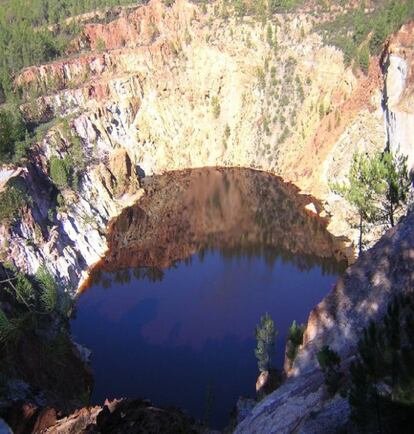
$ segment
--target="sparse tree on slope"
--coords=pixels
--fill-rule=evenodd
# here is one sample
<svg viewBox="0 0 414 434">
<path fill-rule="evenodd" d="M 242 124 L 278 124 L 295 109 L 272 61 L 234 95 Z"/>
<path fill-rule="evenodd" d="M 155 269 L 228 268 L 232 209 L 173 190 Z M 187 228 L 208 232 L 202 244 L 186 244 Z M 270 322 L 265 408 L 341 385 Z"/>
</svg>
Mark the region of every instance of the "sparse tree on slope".
<svg viewBox="0 0 414 434">
<path fill-rule="evenodd" d="M 359 253 L 362 251 L 364 227 L 366 223 L 385 224 L 394 227 L 396 217 L 408 200 L 408 195 L 412 181 L 412 176 L 407 167 L 407 156 L 395 155 L 387 151 L 383 153 L 378 153 L 370 157 L 366 155 L 355 154 L 349 175 L 348 184 L 335 184 L 332 189 L 345 198 L 357 211 L 359 219 Z"/>
<path fill-rule="evenodd" d="M 278 334 L 278 332 L 270 315 L 267 313 L 261 317 L 260 324 L 256 328 L 256 337 L 257 345 L 255 350 L 255 354 L 258 360 L 258 367 L 260 372 L 268 371 L 274 367 L 274 358 L 276 338 Z"/>
<path fill-rule="evenodd" d="M 384 217 L 384 221 L 389 223 L 392 228 L 395 224 L 396 215 L 400 211 L 403 205 L 407 204 L 409 191 L 412 184 L 412 176 L 407 167 L 407 157 L 399 154 L 395 155 L 388 151 L 382 155 L 382 161 L 384 177 L 385 189 L 383 200 Z"/>
<path fill-rule="evenodd" d="M 355 154 L 351 166 L 348 180 L 348 184 L 335 184 L 332 189 L 344 198 L 356 209 L 358 216 L 359 242 L 358 241 L 359 253 L 362 253 L 363 239 L 363 235 L 366 223 L 372 223 L 378 220 L 378 209 L 376 205 L 383 190 L 383 184 L 382 179 L 383 173 L 380 153 L 371 158 L 363 154 Z"/>
</svg>

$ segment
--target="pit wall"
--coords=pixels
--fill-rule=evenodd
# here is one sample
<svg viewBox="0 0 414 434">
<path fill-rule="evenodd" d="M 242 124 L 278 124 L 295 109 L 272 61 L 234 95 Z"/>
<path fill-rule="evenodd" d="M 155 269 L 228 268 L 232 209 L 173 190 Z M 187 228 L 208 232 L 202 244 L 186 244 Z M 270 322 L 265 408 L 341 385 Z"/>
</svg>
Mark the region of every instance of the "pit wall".
<svg viewBox="0 0 414 434">
<path fill-rule="evenodd" d="M 399 102 L 390 106 L 381 93 L 385 87 L 389 96 L 394 85 L 397 89 L 394 100 L 408 101 L 410 80 L 402 81 L 398 63 L 391 59 L 398 55 L 401 41 L 396 40 L 387 62 L 382 65 L 379 59 L 372 59 L 367 77 L 344 66 L 342 53 L 332 47 L 324 46 L 320 37 L 312 29 L 319 18 L 306 13 L 276 15 L 264 25 L 251 17 L 241 19 L 227 18 L 213 5 L 208 5 L 206 14 L 199 6 L 184 0 L 179 0 L 170 8 L 158 0 L 151 0 L 148 4 L 123 11 L 118 19 L 108 24 L 86 24 L 83 33 L 73 44 L 71 56 L 61 61 L 25 69 L 16 79 L 16 85 L 29 98 L 22 108 L 27 118 L 49 123 L 50 129 L 32 151 L 32 165 L 28 165 L 19 176 L 24 179 L 33 200 L 18 223 L 0 227 L 1 256 L 32 275 L 44 262 L 62 287 L 74 291 L 87 274 L 87 269 L 106 252 L 105 229 L 109 220 L 142 195 L 137 174 L 151 175 L 169 170 L 210 166 L 245 167 L 261 169 L 281 176 L 322 201 L 325 208 L 323 215 L 331 218 L 329 229 L 334 235 L 356 239 L 356 232 L 348 225 L 352 214 L 342 199 L 329 190 L 329 182 L 345 180 L 355 151 L 373 152 L 384 148 L 386 143 L 397 140 L 401 149 L 408 152 L 411 148 L 408 122 Z M 74 136 L 79 137 L 86 166 L 76 190 L 69 187 L 59 188 L 64 204 L 57 206 L 53 194 L 46 194 L 41 182 L 52 188 L 49 172 L 49 160 L 53 155 L 63 158 L 71 152 Z M 383 120 L 393 116 L 396 120 L 391 128 Z M 403 61 L 409 64 L 411 58 L 405 55 Z"/>
</svg>

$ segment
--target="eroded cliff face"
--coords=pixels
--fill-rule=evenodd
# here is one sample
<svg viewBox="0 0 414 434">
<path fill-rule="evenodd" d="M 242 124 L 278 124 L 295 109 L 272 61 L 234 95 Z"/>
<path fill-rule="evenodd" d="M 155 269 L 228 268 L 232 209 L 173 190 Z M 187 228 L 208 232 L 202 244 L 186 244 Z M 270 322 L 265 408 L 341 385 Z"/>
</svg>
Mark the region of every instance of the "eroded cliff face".
<svg viewBox="0 0 414 434">
<path fill-rule="evenodd" d="M 385 57 L 383 61 L 383 69 L 385 73 L 384 102 L 384 106 L 387 137 L 391 151 L 396 152 L 400 152 L 408 156 L 408 164 L 410 168 L 414 168 L 414 155 L 413 151 L 414 141 L 414 51 L 413 47 L 414 35 L 414 23 L 410 23 L 402 27 L 400 31 L 390 40 Z"/>
<path fill-rule="evenodd" d="M 146 5 L 120 10 L 118 18 L 108 24 L 86 24 L 80 36 L 73 42 L 70 57 L 61 61 L 25 69 L 16 79 L 16 85 L 27 99 L 22 108 L 27 119 L 50 121 L 48 132 L 38 143 L 31 156 L 35 162 L 20 175 L 29 187 L 34 204 L 26 210 L 21 222 L 1 228 L 2 257 L 32 274 L 44 260 L 61 285 L 75 288 L 86 275 L 86 269 L 106 251 L 105 227 L 110 219 L 142 195 L 135 173 L 157 174 L 168 170 L 209 166 L 237 166 L 262 169 L 279 175 L 322 200 L 331 218 L 330 230 L 336 235 L 347 235 L 351 240 L 356 236 L 347 222 L 349 211 L 342 200 L 329 191 L 328 183 L 346 178 L 354 150 L 370 152 L 384 148 L 387 138 L 382 108 L 383 74 L 376 59 L 371 62 L 368 75 L 355 74 L 344 66 L 342 53 L 332 47 L 324 46 L 320 37 L 312 30 L 317 18 L 305 13 L 276 15 L 266 26 L 251 17 L 241 19 L 229 18 L 224 10 L 212 3 L 204 14 L 202 8 L 185 0 L 177 0 L 172 7 L 167 7 L 159 0 L 152 0 Z M 62 187 L 58 199 L 49 179 L 49 160 L 53 155 L 63 158 L 73 152 L 75 139 L 80 140 L 84 170 L 77 190 Z M 33 179 L 36 175 L 50 186 L 51 194 L 42 201 Z M 401 96 L 410 81 L 403 81 L 388 68 L 387 90 L 400 81 Z M 408 150 L 408 131 L 400 147 Z M 119 152 L 128 163 L 120 164 Z M 406 122 L 399 113 L 397 123 Z M 393 52 L 398 52 L 398 40 Z"/>
</svg>

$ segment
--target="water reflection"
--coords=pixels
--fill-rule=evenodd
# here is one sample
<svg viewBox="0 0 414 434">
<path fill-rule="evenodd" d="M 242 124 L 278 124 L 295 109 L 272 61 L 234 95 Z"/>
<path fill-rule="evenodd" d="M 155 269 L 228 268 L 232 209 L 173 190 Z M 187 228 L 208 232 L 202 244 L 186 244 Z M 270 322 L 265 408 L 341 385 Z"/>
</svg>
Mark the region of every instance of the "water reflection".
<svg viewBox="0 0 414 434">
<path fill-rule="evenodd" d="M 109 226 L 109 252 L 105 259 L 96 269 L 93 275 L 98 280 L 100 270 L 115 271 L 115 281 L 128 283 L 129 270 L 121 275 L 120 270 L 140 268 L 134 277 L 157 281 L 163 278 L 162 270 L 172 266 L 179 260 L 191 260 L 191 255 L 197 251 L 201 261 L 207 251 L 219 251 L 224 258 L 245 257 L 262 257 L 269 266 L 273 266 L 278 257 L 285 262 L 294 263 L 301 271 L 308 270 L 317 265 L 321 267 L 323 272 L 332 273 L 341 271 L 344 267 L 344 245 L 327 232 L 323 221 L 308 214 L 304 207 L 308 199 L 299 194 L 296 188 L 269 174 L 247 169 L 197 169 L 189 171 L 174 172 L 146 179 L 144 184 L 147 194 L 137 205 L 127 209 Z"/>
<path fill-rule="evenodd" d="M 233 169 L 200 169 L 163 175 L 145 180 L 146 195 L 137 205 L 124 211 L 111 225 L 109 235 L 110 250 L 107 256 L 95 270 L 93 286 L 80 297 L 76 317 L 72 321 L 72 330 L 76 340 L 93 350 L 92 363 L 95 381 L 92 403 L 100 403 L 106 398 L 125 397 L 146 397 L 161 405 L 173 405 L 183 408 L 199 419 L 208 418 L 214 427 L 223 427 L 228 421 L 228 416 L 239 395 L 253 395 L 257 369 L 254 353 L 254 328 L 263 313 L 268 311 L 275 320 L 279 331 L 276 359 L 280 367 L 283 362 L 286 332 L 292 321 L 305 322 L 310 310 L 331 288 L 346 263 L 340 262 L 342 245 L 327 232 L 323 222 L 307 214 L 303 207 L 307 201 L 292 186 L 284 184 L 273 176 L 249 170 Z"/>
</svg>

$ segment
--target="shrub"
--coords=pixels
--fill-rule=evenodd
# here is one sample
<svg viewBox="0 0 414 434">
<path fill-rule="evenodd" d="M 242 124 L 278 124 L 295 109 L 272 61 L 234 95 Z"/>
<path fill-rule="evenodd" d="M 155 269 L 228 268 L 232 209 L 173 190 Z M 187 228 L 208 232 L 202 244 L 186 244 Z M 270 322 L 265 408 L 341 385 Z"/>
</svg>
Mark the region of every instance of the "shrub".
<svg viewBox="0 0 414 434">
<path fill-rule="evenodd" d="M 10 183 L 9 187 L 0 195 L 1 204 L 0 209 L 0 222 L 11 223 L 17 219 L 21 208 L 30 202 L 22 186 L 16 181 Z"/>
<path fill-rule="evenodd" d="M 229 138 L 231 134 L 231 130 L 228 124 L 226 124 L 224 135 L 226 140 Z"/>
<path fill-rule="evenodd" d="M 16 280 L 14 281 L 13 288 L 15 292 L 16 299 L 19 303 L 23 304 L 28 308 L 34 305 L 36 299 L 36 295 L 32 284 L 24 274 L 20 273 L 16 273 Z"/>
<path fill-rule="evenodd" d="M 323 101 L 322 101 L 319 107 L 319 118 L 322 119 L 325 115 L 326 114 L 324 105 Z"/>
<path fill-rule="evenodd" d="M 70 172 L 68 163 L 65 159 L 61 159 L 53 155 L 50 160 L 50 176 L 55 185 L 59 188 L 64 188 L 69 186 L 70 176 Z"/>
<path fill-rule="evenodd" d="M 324 372 L 325 376 L 325 384 L 327 388 L 328 393 L 334 395 L 338 390 L 340 386 L 341 381 L 343 374 L 339 372 L 340 358 L 338 354 L 329 347 L 330 346 L 324 345 L 317 354 L 317 358 L 320 368 Z"/>
<path fill-rule="evenodd" d="M 259 67 L 260 68 L 257 68 L 256 72 L 259 85 L 260 88 L 263 89 L 266 87 L 266 79 L 264 69 Z"/>
<path fill-rule="evenodd" d="M 245 14 L 246 16 L 247 8 L 244 0 L 233 0 L 235 13 L 236 13 L 236 16 L 241 17 L 243 17 Z"/>
<path fill-rule="evenodd" d="M 287 348 L 286 355 L 292 366 L 292 364 L 296 357 L 299 347 L 303 342 L 303 337 L 305 326 L 303 325 L 298 325 L 294 320 L 289 329 L 288 333 Z"/>
<path fill-rule="evenodd" d="M 13 111 L 6 109 L 0 109 L 0 163 L 9 162 L 13 159 L 18 141 L 24 140 L 26 132 L 26 128 L 19 111 L 18 108 L 14 108 Z"/>
<path fill-rule="evenodd" d="M 15 319 L 9 319 L 4 312 L 0 306 L 0 345 L 6 345 L 13 344 L 17 343 L 20 337 L 21 333 L 20 322 Z"/>
<path fill-rule="evenodd" d="M 364 73 L 367 73 L 368 72 L 369 62 L 369 51 L 367 46 L 365 45 L 366 46 L 362 47 L 358 55 L 358 62 L 361 69 Z"/>
<path fill-rule="evenodd" d="M 219 118 L 221 111 L 221 107 L 220 102 L 218 96 L 213 96 L 212 101 L 212 106 L 213 114 L 216 119 Z"/>
<path fill-rule="evenodd" d="M 96 49 L 101 52 L 105 50 L 106 49 L 106 45 L 104 40 L 102 38 L 98 38 L 97 41 L 96 45 Z"/>
<path fill-rule="evenodd" d="M 273 44 L 273 32 L 271 24 L 269 23 L 267 27 L 267 32 L 266 36 L 267 42 L 270 46 L 271 45 Z"/>
<path fill-rule="evenodd" d="M 40 267 L 36 274 L 36 280 L 39 287 L 41 291 L 40 299 L 43 309 L 47 312 L 52 312 L 56 308 L 58 295 L 57 291 L 57 287 L 53 277 L 44 267 Z"/>
<path fill-rule="evenodd" d="M 330 346 L 324 345 L 317 354 L 317 359 L 320 367 L 323 372 L 327 372 L 328 370 L 336 368 L 340 363 L 340 359 L 338 354 L 329 347 Z"/>
</svg>

